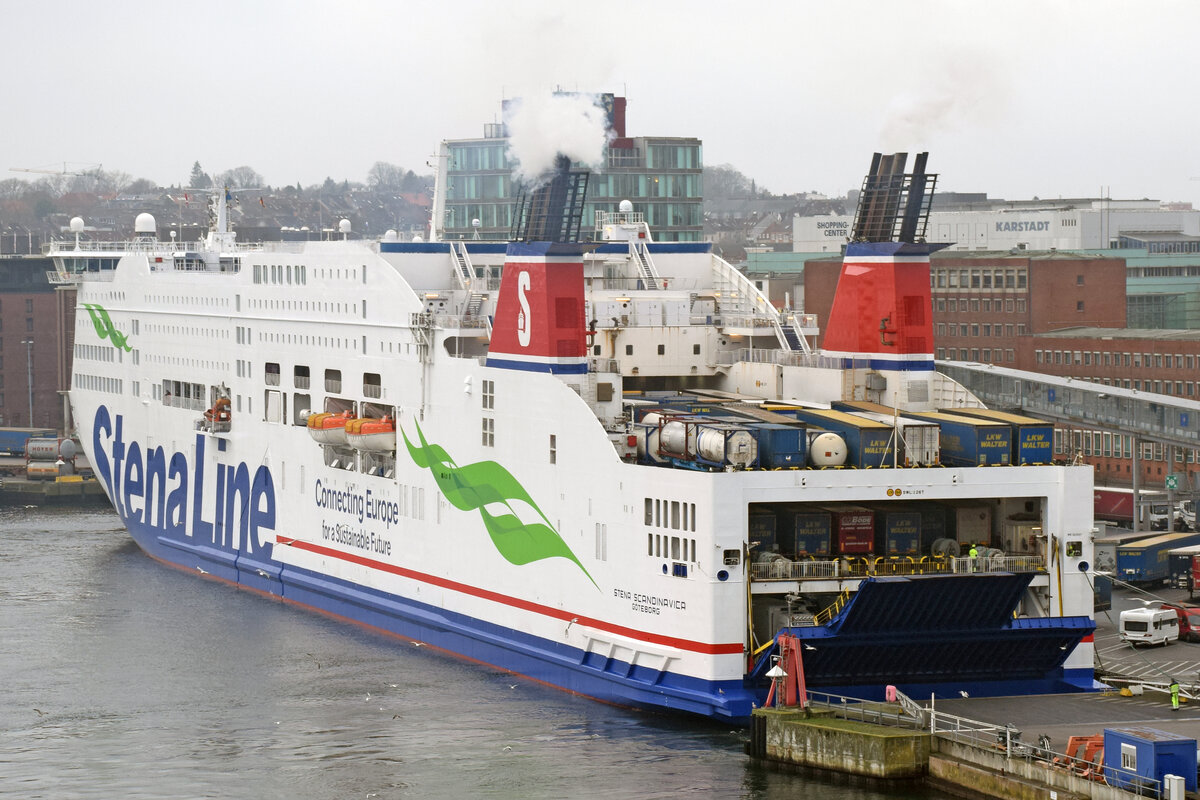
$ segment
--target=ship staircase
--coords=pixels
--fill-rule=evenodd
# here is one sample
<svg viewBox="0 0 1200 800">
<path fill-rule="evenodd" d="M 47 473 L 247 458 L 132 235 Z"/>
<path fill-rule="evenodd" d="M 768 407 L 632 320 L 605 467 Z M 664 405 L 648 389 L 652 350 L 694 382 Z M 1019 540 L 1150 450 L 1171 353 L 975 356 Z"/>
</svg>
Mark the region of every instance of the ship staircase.
<svg viewBox="0 0 1200 800">
<path fill-rule="evenodd" d="M 663 283 L 654 265 L 648 249 L 648 243 L 640 240 L 630 240 L 630 257 L 637 266 L 642 285 L 640 288 L 655 290 L 663 288 Z"/>
<path fill-rule="evenodd" d="M 810 359 L 813 353 L 805 337 L 801 335 L 795 323 L 795 316 L 790 310 L 778 311 L 755 285 L 740 271 L 714 254 L 712 260 L 714 290 L 718 295 L 718 310 L 720 321 L 713 321 L 728 327 L 747 327 L 755 329 L 761 324 L 772 328 L 782 349 L 802 355 L 801 358 Z"/>
<path fill-rule="evenodd" d="M 779 328 L 782 335 L 788 346 L 788 350 L 803 352 L 806 350 L 803 337 L 802 338 L 795 327 L 794 318 L 789 310 L 780 314 Z"/>
<path fill-rule="evenodd" d="M 468 293 L 469 298 L 465 313 L 468 317 L 478 315 L 487 295 L 472 290 L 474 278 L 474 270 L 465 241 L 451 241 L 450 246 L 455 274 L 462 289 Z"/>
<path fill-rule="evenodd" d="M 857 690 L 888 685 L 954 692 L 964 686 L 1002 688 L 1003 682 L 1062 682 L 1060 669 L 1070 651 L 1096 628 L 1090 617 L 1014 617 L 1034 573 L 962 574 L 868 577 L 827 623 L 779 630 L 801 639 L 808 688 Z M 766 674 L 779 647 L 776 643 L 760 652 L 752 675 L 766 686 Z"/>
</svg>

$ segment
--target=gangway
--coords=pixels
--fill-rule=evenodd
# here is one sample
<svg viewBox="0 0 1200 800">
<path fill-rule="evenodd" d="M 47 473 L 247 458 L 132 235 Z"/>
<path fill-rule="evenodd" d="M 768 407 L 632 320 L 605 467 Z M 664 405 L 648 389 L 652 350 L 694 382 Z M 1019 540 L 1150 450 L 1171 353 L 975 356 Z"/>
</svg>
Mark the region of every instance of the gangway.
<svg viewBox="0 0 1200 800">
<path fill-rule="evenodd" d="M 938 360 L 936 369 L 964 386 L 989 408 L 1021 408 L 1023 413 L 1053 421 L 1135 435 L 1138 439 L 1193 449 L 1200 448 L 1200 403 L 1173 396 L 1122 388 L 1057 376 L 976 363 Z"/>
</svg>

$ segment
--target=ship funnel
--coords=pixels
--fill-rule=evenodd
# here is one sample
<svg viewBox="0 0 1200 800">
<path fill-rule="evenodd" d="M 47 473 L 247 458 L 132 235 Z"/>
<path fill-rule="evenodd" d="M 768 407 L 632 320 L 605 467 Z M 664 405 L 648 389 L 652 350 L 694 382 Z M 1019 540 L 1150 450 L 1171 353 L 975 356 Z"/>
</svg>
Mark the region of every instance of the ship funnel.
<svg viewBox="0 0 1200 800">
<path fill-rule="evenodd" d="M 933 336 L 929 254 L 948 245 L 925 243 L 924 235 L 937 176 L 924 172 L 928 153 L 917 154 L 914 173 L 905 173 L 907 153 L 887 155 L 875 154 L 864 182 L 850 242 L 846 246 L 841 273 L 827 325 L 823 351 L 826 355 L 842 359 L 842 366 L 904 372 L 933 371 Z"/>
<path fill-rule="evenodd" d="M 507 249 L 487 359 L 487 366 L 562 374 L 581 374 L 587 372 L 584 301 L 583 256 L 585 245 L 578 242 L 588 179 L 588 171 L 571 171 L 569 157 L 559 155 L 551 178 L 523 194 L 518 202 L 510 244 Z"/>
<path fill-rule="evenodd" d="M 923 241 L 937 176 L 924 173 L 928 153 L 919 153 L 915 159 L 914 172 L 906 174 L 907 152 L 887 155 L 874 153 L 870 170 L 864 181 L 852 233 L 852 242 L 898 242 L 913 243 Z"/>
<path fill-rule="evenodd" d="M 559 154 L 556 158 L 554 171 L 537 186 L 523 191 L 518 199 L 511 235 L 511 241 L 529 242 L 578 243 L 589 174 L 587 170 L 571 170 L 569 157 Z"/>
</svg>

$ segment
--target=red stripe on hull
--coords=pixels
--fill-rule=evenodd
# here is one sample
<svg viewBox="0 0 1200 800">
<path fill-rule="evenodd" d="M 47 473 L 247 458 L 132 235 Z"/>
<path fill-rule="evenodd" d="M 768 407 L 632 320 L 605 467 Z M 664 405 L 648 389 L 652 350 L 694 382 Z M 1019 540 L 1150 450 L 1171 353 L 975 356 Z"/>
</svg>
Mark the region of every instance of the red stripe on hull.
<svg viewBox="0 0 1200 800">
<path fill-rule="evenodd" d="M 742 654 L 744 650 L 742 643 L 713 644 L 682 639 L 638 630 L 575 614 L 569 611 L 547 606 L 386 563 L 350 553 L 346 553 L 319 545 L 283 537 L 276 537 L 278 543 L 324 556 L 334 558 L 494 602 L 522 610 L 586 626 L 649 643 L 710 655 L 731 654 Z"/>
</svg>

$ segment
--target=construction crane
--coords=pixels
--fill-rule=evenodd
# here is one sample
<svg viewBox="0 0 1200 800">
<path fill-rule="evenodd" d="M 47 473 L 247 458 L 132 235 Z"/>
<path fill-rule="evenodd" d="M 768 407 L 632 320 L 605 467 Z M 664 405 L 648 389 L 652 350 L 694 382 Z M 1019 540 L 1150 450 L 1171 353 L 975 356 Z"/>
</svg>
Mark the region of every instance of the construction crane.
<svg viewBox="0 0 1200 800">
<path fill-rule="evenodd" d="M 101 171 L 102 164 L 95 164 L 79 162 L 62 162 L 62 169 L 53 169 L 44 167 L 28 168 L 21 168 L 11 167 L 9 171 L 47 174 L 74 177 L 97 177 Z"/>
</svg>

